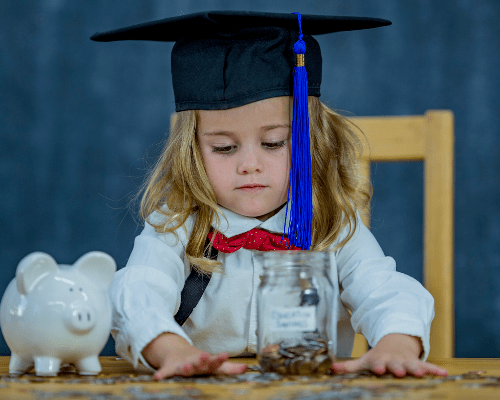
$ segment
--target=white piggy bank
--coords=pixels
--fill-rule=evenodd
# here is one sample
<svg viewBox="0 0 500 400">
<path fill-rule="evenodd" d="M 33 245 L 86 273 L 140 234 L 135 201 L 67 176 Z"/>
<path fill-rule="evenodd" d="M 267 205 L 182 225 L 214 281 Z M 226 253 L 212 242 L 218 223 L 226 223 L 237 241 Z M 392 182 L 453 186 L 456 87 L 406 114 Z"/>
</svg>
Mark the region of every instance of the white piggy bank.
<svg viewBox="0 0 500 400">
<path fill-rule="evenodd" d="M 50 255 L 36 251 L 23 258 L 17 268 L 15 278 L 11 281 L 4 294 L 1 302 L 0 319 L 2 333 L 11 351 L 11 356 L 9 368 L 10 373 L 23 373 L 35 366 L 36 376 L 57 376 L 62 363 L 73 364 L 79 373 L 85 375 L 95 375 L 101 371 L 98 356 L 108 340 L 111 326 L 111 309 L 107 291 L 116 270 L 116 264 L 112 257 L 102 252 L 90 252 L 81 257 L 73 266 L 58 265 Z"/>
</svg>

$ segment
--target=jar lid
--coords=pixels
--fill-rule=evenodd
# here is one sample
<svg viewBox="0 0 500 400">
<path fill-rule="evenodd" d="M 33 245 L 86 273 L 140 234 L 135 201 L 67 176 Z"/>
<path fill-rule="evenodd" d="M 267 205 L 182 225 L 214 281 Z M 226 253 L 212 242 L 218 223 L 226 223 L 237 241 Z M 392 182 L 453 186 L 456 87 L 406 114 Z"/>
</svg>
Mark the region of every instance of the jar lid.
<svg viewBox="0 0 500 400">
<path fill-rule="evenodd" d="M 264 269 L 298 268 L 305 267 L 325 269 L 324 268 L 329 265 L 329 258 L 328 257 L 329 253 L 324 251 L 270 251 L 266 252 L 259 252 L 256 256 L 258 260 L 262 263 Z"/>
</svg>

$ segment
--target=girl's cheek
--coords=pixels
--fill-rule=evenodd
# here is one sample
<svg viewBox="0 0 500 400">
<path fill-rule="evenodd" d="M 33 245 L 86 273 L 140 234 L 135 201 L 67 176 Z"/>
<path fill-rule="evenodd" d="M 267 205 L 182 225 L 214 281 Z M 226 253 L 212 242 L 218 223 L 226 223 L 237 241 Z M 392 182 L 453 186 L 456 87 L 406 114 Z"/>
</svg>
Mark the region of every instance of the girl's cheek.
<svg viewBox="0 0 500 400">
<path fill-rule="evenodd" d="M 211 153 L 207 158 L 205 163 L 205 167 L 210 169 L 215 172 L 220 173 L 226 172 L 225 173 L 229 173 L 229 169 L 232 161 L 228 157 L 224 157 L 216 153 Z"/>
</svg>

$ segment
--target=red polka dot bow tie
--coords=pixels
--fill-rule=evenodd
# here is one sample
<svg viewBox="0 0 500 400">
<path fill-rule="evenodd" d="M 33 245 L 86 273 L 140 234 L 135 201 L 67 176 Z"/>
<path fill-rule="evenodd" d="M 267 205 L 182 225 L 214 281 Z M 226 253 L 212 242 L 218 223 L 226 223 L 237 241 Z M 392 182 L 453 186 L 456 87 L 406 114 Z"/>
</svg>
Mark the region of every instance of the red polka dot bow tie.
<svg viewBox="0 0 500 400">
<path fill-rule="evenodd" d="M 286 244 L 286 239 L 282 239 L 282 235 L 275 234 L 256 228 L 255 228 L 247 232 L 228 238 L 219 232 L 216 233 L 213 243 L 213 247 L 223 253 L 232 253 L 238 250 L 242 247 L 249 250 L 269 251 L 280 250 L 301 250 L 301 248 L 291 245 L 289 248 Z M 210 232 L 207 237 L 211 240 L 214 234 L 213 232 Z"/>
</svg>

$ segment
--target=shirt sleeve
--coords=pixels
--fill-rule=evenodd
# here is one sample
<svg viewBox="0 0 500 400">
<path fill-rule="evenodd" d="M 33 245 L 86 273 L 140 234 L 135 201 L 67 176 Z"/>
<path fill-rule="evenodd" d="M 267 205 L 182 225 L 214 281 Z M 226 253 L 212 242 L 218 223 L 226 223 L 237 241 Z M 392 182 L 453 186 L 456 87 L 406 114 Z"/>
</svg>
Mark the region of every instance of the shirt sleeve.
<svg viewBox="0 0 500 400">
<path fill-rule="evenodd" d="M 351 322 L 354 330 L 364 335 L 371 347 L 375 346 L 382 337 L 392 333 L 399 333 L 415 336 L 421 339 L 424 351 L 421 356 L 422 361 L 428 358 L 430 347 L 430 329 L 432 320 L 434 316 L 434 300 L 429 292 L 416 280 L 411 277 L 396 271 L 396 264 L 393 258 L 386 257 L 375 238 L 358 217 L 358 226 L 354 235 L 343 247 L 336 252 L 336 261 L 338 270 L 342 304 L 352 313 Z"/>
<path fill-rule="evenodd" d="M 157 234 L 152 226 L 146 224 L 144 230 L 135 240 L 134 247 L 126 267 L 116 273 L 110 288 L 110 295 L 113 311 L 111 332 L 116 342 L 116 352 L 137 369 L 140 360 L 147 368 L 152 370 L 141 354 L 145 346 L 162 333 L 167 332 L 178 334 L 192 344 L 190 339 L 176 322 L 173 317 L 179 308 L 180 302 L 180 293 L 183 287 L 189 266 L 184 263 L 185 233 L 181 231 L 178 239 L 172 234 Z"/>
</svg>

